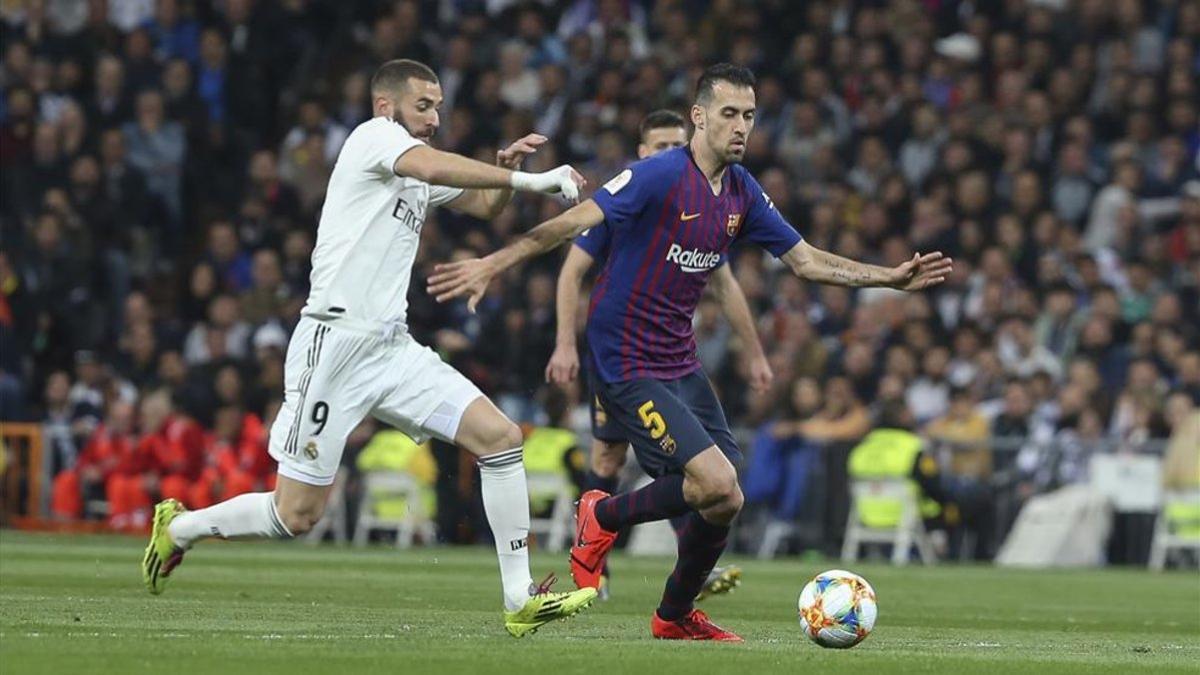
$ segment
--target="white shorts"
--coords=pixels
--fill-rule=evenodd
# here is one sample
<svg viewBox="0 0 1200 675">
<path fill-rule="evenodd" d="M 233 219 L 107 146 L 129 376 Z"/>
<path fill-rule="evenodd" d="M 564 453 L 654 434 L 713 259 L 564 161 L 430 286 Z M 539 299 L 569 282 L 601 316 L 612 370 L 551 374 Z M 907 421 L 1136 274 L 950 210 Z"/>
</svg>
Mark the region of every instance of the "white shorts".
<svg viewBox="0 0 1200 675">
<path fill-rule="evenodd" d="M 270 431 L 269 453 L 278 463 L 278 474 L 303 483 L 320 486 L 333 484 L 347 437 L 368 414 L 422 442 L 432 436 L 452 443 L 467 405 L 483 395 L 475 384 L 443 361 L 433 350 L 414 341 L 407 333 L 387 338 L 381 331 L 347 326 L 342 320 L 326 321 L 305 316 L 300 319 L 289 344 L 285 365 L 285 400 Z"/>
</svg>

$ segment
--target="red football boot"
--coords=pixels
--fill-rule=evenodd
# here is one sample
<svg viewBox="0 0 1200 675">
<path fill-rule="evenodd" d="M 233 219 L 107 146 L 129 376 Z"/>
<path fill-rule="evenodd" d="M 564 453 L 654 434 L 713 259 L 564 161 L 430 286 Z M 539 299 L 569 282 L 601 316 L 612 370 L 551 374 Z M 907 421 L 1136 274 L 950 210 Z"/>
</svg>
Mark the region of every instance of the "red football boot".
<svg viewBox="0 0 1200 675">
<path fill-rule="evenodd" d="M 651 624 L 651 631 L 654 638 L 661 639 L 686 640 L 707 640 L 739 643 L 744 642 L 743 638 L 712 623 L 706 613 L 699 609 L 695 609 L 687 615 L 676 621 L 667 621 L 660 618 L 655 611 Z"/>
<path fill-rule="evenodd" d="M 608 493 L 598 490 L 589 490 L 582 495 L 577 505 L 575 539 L 570 551 L 570 567 L 572 576 L 578 588 L 590 587 L 599 589 L 606 558 L 617 538 L 617 533 L 604 529 L 595 518 L 595 506 L 601 500 L 608 497 Z"/>
</svg>

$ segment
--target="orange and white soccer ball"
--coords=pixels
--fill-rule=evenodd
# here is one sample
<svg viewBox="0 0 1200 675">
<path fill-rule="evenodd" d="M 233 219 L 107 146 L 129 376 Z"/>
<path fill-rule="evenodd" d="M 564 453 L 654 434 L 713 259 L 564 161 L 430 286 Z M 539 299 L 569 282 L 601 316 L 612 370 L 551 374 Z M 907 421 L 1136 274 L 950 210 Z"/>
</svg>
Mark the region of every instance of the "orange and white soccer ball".
<svg viewBox="0 0 1200 675">
<path fill-rule="evenodd" d="M 829 648 L 850 648 L 862 641 L 873 629 L 877 614 L 876 594 L 870 584 L 859 575 L 843 570 L 829 570 L 818 575 L 803 588 L 798 601 L 799 620 L 804 633 L 816 644 Z"/>
</svg>

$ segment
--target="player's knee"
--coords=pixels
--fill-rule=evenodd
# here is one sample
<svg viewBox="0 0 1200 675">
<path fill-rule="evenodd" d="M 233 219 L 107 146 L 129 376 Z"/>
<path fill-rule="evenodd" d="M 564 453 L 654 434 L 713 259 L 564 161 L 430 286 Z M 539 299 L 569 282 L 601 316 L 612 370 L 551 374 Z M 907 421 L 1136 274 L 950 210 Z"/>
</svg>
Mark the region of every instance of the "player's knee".
<svg viewBox="0 0 1200 675">
<path fill-rule="evenodd" d="M 502 423 L 498 424 L 486 440 L 487 449 L 493 452 L 501 452 L 515 448 L 521 447 L 524 441 L 524 436 L 519 426 L 505 418 Z"/>
<path fill-rule="evenodd" d="M 735 481 L 732 487 L 716 494 L 708 506 L 702 510 L 703 517 L 710 522 L 725 525 L 729 525 L 740 512 L 744 502 L 744 497 L 740 488 Z"/>
<path fill-rule="evenodd" d="M 524 444 L 524 435 L 519 426 L 512 422 L 506 420 L 499 446 L 500 451 L 520 447 Z"/>
<path fill-rule="evenodd" d="M 714 506 L 719 506 L 724 509 L 736 512 L 740 510 L 744 501 L 744 497 L 736 479 L 735 475 L 719 482 L 714 490 L 710 495 L 710 500 Z"/>
<path fill-rule="evenodd" d="M 736 516 L 741 510 L 744 504 L 744 495 L 739 485 L 735 483 L 734 490 L 727 494 L 723 502 L 725 508 L 732 516 Z"/>
<path fill-rule="evenodd" d="M 736 473 L 731 468 L 727 471 L 718 471 L 699 480 L 696 492 L 698 498 L 696 507 L 704 509 L 718 508 L 735 511 L 739 511 L 744 500 L 737 479 Z"/>
<path fill-rule="evenodd" d="M 510 450 L 522 446 L 524 439 L 523 433 L 519 427 L 505 417 L 501 417 L 483 428 L 478 430 L 471 443 L 474 447 L 466 447 L 467 450 L 481 457 Z"/>
</svg>

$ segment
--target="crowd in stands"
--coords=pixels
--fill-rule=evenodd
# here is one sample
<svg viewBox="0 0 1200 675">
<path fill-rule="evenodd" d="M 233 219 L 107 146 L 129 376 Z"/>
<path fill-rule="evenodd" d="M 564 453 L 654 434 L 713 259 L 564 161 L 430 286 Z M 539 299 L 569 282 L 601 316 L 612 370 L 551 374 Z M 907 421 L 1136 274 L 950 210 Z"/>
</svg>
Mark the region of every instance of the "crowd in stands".
<svg viewBox="0 0 1200 675">
<path fill-rule="evenodd" d="M 1200 4 L 1184 0 L 811 0 L 580 0 L 524 3 L 507 0 L 39 0 L 3 4 L 0 130 L 0 418 L 44 421 L 52 457 L 54 513 L 77 518 L 91 501 L 108 501 L 109 517 L 134 520 L 157 495 L 176 496 L 192 507 L 271 481 L 264 437 L 282 396 L 282 355 L 307 293 L 310 256 L 327 179 L 344 138 L 372 114 L 366 85 L 375 66 L 398 56 L 423 60 L 438 72 L 445 98 L 436 146 L 492 162 L 498 148 L 533 130 L 552 139 L 525 167 L 536 171 L 570 161 L 597 187 L 633 159 L 641 117 L 659 107 L 686 112 L 699 70 L 722 59 L 751 67 L 758 75 L 756 122 L 745 159 L 781 212 L 813 244 L 855 258 L 893 266 L 918 251 L 941 250 L 956 260 L 953 277 L 933 292 L 915 294 L 806 285 L 756 248 L 739 249 L 731 263 L 756 317 L 776 378 L 769 393 L 749 393 L 741 349 L 714 301 L 702 302 L 695 323 L 700 356 L 734 424 L 773 438 L 850 446 L 899 405 L 912 429 L 960 448 L 940 458 L 947 475 L 982 482 L 1004 469 L 1030 494 L 1083 479 L 1090 453 L 1114 449 L 1136 452 L 1185 423 L 1200 398 Z M 520 423 L 545 424 L 543 371 L 554 346 L 554 281 L 561 255 L 545 256 L 500 282 L 475 314 L 431 301 L 422 281 L 434 263 L 492 250 L 563 208 L 556 200 L 520 196 L 491 224 L 445 211 L 432 211 L 414 275 L 409 322 L 413 333 L 474 380 Z M 575 425 L 585 434 L 587 394 L 571 386 Z M 1005 453 L 996 438 L 1056 442 L 1018 444 Z M 459 464 L 449 451 L 436 453 L 443 468 Z"/>
</svg>

